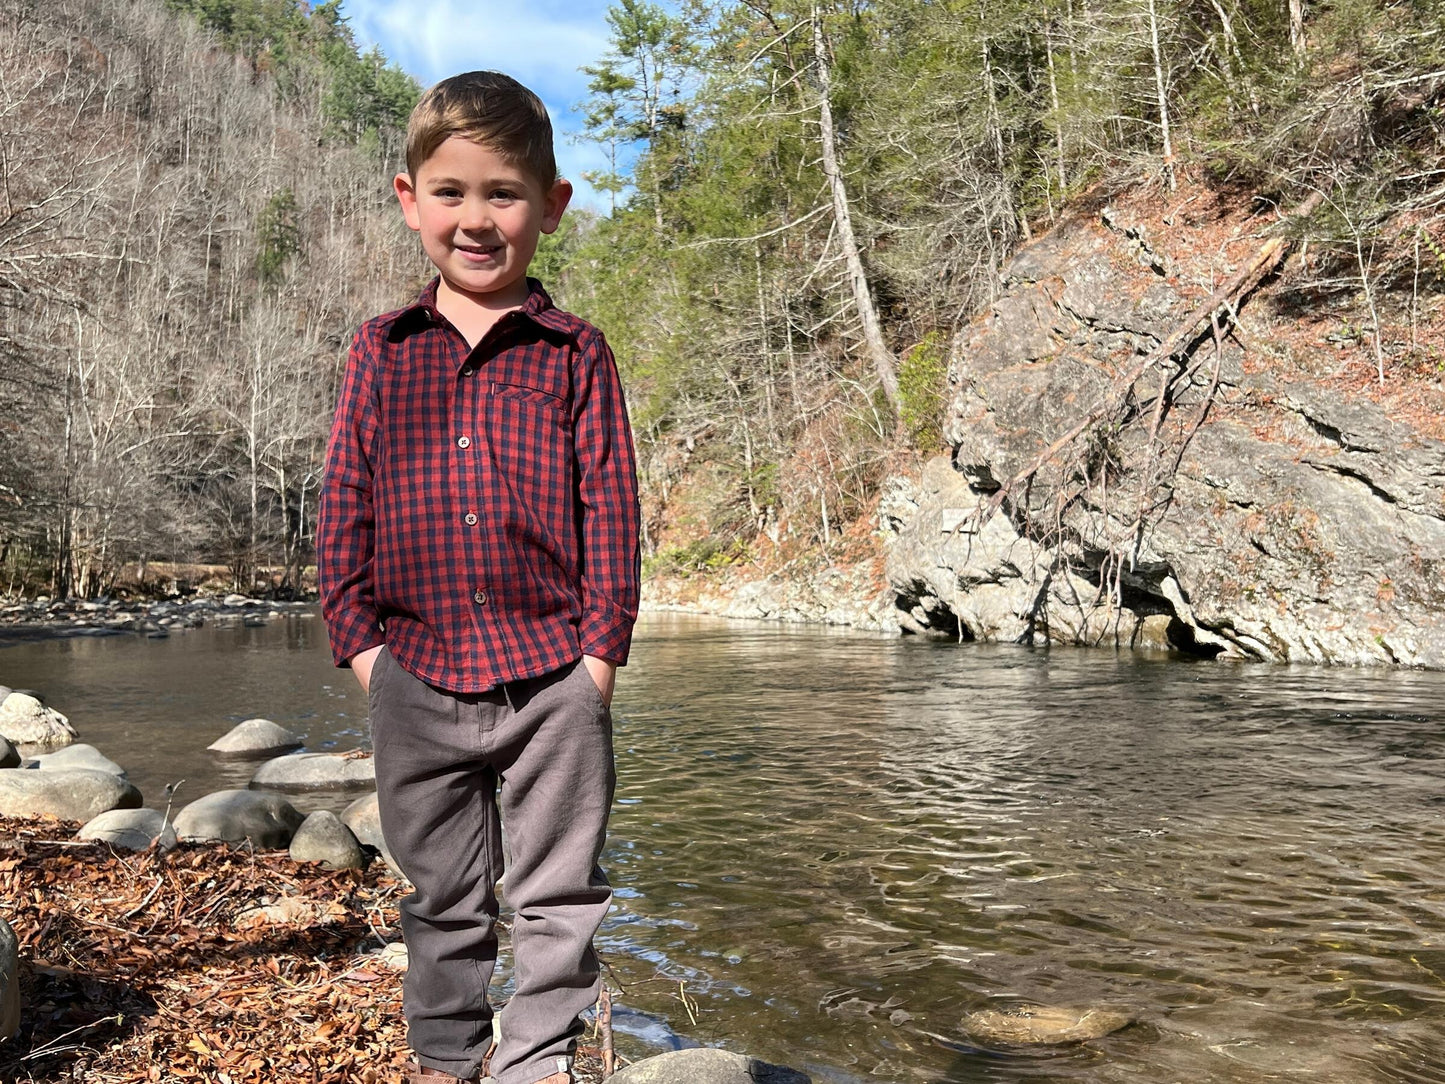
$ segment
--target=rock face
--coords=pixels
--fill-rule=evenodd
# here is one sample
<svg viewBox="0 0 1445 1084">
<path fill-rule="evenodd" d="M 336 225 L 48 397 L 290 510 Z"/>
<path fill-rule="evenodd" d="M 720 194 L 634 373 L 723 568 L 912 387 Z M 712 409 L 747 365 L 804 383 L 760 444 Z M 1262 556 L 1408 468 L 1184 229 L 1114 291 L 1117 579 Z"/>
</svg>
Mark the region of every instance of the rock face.
<svg viewBox="0 0 1445 1084">
<path fill-rule="evenodd" d="M 20 1017 L 18 940 L 12 929 L 4 919 L 0 917 L 0 1042 L 13 1038 L 18 1030 Z"/>
<path fill-rule="evenodd" d="M 16 745 L 52 749 L 69 744 L 75 740 L 76 732 L 64 715 L 43 705 L 37 698 L 22 692 L 11 692 L 0 705 L 0 734 Z"/>
<path fill-rule="evenodd" d="M 1125 395 L 1117 381 L 1169 335 L 1201 298 L 1147 242 L 1144 226 L 1105 216 L 1071 221 L 1015 258 L 1004 294 L 953 345 L 945 436 L 954 453 L 928 463 L 920 481 L 893 480 L 881 505 L 889 577 L 904 630 L 960 639 L 1169 647 L 1208 657 L 1445 668 L 1445 443 L 1428 435 L 1445 402 L 1445 390 L 1418 392 L 1441 400 L 1410 423 L 1360 393 L 1345 393 L 1316 353 L 1277 344 L 1266 299 L 1243 309 L 1243 331 L 1214 344 L 1208 324 L 1192 352 L 1153 364 Z M 1104 404 L 1115 404 L 1043 466 L 1028 485 L 1008 489 L 991 519 L 979 515 L 992 496 Z M 1159 389 L 1173 379 L 1161 410 Z"/>
<path fill-rule="evenodd" d="M 122 767 L 102 754 L 93 745 L 78 743 L 63 748 L 53 753 L 45 754 L 36 757 L 26 766 L 44 771 L 51 771 L 75 768 L 81 768 L 104 772 L 125 778 L 127 773 Z"/>
<path fill-rule="evenodd" d="M 811 1078 L 802 1072 L 742 1055 L 714 1048 L 694 1048 L 669 1052 L 642 1060 L 615 1073 L 610 1080 L 616 1084 L 810 1084 Z"/>
<path fill-rule="evenodd" d="M 270 720 L 257 718 L 243 721 L 207 748 L 221 756 L 238 759 L 258 759 L 280 755 L 301 748 L 302 742 L 298 737 Z"/>
<path fill-rule="evenodd" d="M 175 829 L 179 840 L 201 842 L 250 842 L 253 846 L 263 849 L 286 848 L 304 818 L 283 795 L 261 790 L 224 790 L 207 795 L 184 807 L 175 818 Z"/>
<path fill-rule="evenodd" d="M 99 840 L 124 850 L 138 851 L 147 850 L 159 836 L 158 850 L 164 853 L 172 850 L 179 844 L 174 828 L 165 821 L 165 816 L 161 811 L 149 809 L 119 809 L 102 813 L 84 825 L 76 837 L 81 840 Z"/>
<path fill-rule="evenodd" d="M 251 781 L 250 786 L 288 792 L 299 792 L 323 790 L 357 790 L 376 787 L 374 763 L 370 755 L 304 753 L 284 756 L 268 761 L 257 770 Z"/>
<path fill-rule="evenodd" d="M 364 869 L 365 859 L 360 843 L 350 829 L 332 812 L 323 810 L 309 814 L 295 833 L 290 846 L 290 858 L 298 863 L 319 862 L 327 869 Z"/>
<path fill-rule="evenodd" d="M 120 808 L 139 808 L 142 804 L 142 796 L 135 786 L 111 773 L 85 769 L 63 769 L 50 771 L 16 770 L 0 771 L 0 816 L 52 816 L 65 820 L 88 822 L 103 812 Z"/>
</svg>

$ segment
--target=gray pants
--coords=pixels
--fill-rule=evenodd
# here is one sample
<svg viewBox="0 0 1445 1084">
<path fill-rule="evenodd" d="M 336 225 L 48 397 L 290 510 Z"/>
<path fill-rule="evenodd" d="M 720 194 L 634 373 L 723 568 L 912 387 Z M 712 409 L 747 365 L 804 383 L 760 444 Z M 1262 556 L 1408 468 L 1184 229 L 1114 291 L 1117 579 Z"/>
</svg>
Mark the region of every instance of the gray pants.
<svg viewBox="0 0 1445 1084">
<path fill-rule="evenodd" d="M 501 821 L 507 825 L 510 856 L 504 893 L 515 914 L 512 931 L 515 991 L 505 1010 L 500 1042 L 489 1071 L 502 1084 L 530 1084 L 570 1067 L 583 1012 L 596 1001 L 602 981 L 592 939 L 610 904 L 610 887 L 598 865 L 615 785 L 610 714 L 583 663 L 483 694 L 454 694 L 435 689 L 408 673 L 383 649 L 376 662 L 368 691 L 381 823 L 388 847 L 416 890 L 401 903 L 402 932 L 410 954 L 403 1001 L 411 1045 L 422 1064 L 466 1079 L 477 1071 L 491 1040 L 492 1010 L 486 997 L 497 954 L 495 885 L 503 870 Z"/>
</svg>

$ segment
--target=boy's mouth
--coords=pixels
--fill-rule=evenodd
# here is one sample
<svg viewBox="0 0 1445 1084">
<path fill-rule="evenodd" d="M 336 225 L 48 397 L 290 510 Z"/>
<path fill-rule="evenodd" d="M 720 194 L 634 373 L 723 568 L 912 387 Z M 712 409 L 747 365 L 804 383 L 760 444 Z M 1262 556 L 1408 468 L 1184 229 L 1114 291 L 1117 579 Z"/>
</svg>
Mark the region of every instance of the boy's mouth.
<svg viewBox="0 0 1445 1084">
<path fill-rule="evenodd" d="M 469 258 L 477 259 L 492 258 L 498 257 L 504 248 L 501 244 L 495 245 L 461 245 L 455 246 L 457 251 Z"/>
</svg>

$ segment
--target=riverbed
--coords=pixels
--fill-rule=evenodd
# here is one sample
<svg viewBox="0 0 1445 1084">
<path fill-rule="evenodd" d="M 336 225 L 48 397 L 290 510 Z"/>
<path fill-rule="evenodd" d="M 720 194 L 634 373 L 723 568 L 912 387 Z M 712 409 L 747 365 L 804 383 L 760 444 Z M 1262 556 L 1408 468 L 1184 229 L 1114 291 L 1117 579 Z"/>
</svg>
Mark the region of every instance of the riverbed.
<svg viewBox="0 0 1445 1084">
<path fill-rule="evenodd" d="M 643 618 L 615 706 L 619 788 L 607 858 L 617 900 L 599 941 L 621 993 L 618 1023 L 634 1053 L 685 1043 L 717 1044 L 807 1069 L 820 1084 L 958 1084 L 975 1081 L 1144 1082 L 1445 1081 L 1445 674 L 1216 664 L 1095 651 L 942 644 L 856 633 L 657 615 Z M 320 620 L 296 614 L 263 627 L 204 628 L 153 641 L 132 636 L 25 643 L 0 650 L 0 682 L 38 689 L 163 809 L 166 784 L 182 780 L 177 802 L 247 780 L 251 769 L 215 762 L 203 748 L 241 719 L 264 715 L 304 735 L 309 749 L 343 750 L 365 744 L 365 700 L 348 673 L 332 671 Z M 1106 1008 L 1135 1017 L 1135 1025 L 1097 1042 L 1045 1051 L 987 1046 L 964 1034 L 966 1013 L 1031 1003 Z"/>
</svg>

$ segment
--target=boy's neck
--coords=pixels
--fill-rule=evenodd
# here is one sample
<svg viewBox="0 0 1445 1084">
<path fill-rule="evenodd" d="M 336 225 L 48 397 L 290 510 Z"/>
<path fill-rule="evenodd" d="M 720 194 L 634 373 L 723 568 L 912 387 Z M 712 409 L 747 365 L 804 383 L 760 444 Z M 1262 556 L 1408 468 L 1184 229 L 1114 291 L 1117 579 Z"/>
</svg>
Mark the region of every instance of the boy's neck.
<svg viewBox="0 0 1445 1084">
<path fill-rule="evenodd" d="M 467 341 L 469 347 L 475 348 L 488 331 L 507 313 L 522 308 L 531 292 L 525 278 L 516 283 L 518 288 L 478 295 L 456 290 L 442 277 L 437 283 L 436 307 Z"/>
</svg>

